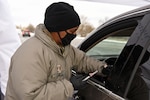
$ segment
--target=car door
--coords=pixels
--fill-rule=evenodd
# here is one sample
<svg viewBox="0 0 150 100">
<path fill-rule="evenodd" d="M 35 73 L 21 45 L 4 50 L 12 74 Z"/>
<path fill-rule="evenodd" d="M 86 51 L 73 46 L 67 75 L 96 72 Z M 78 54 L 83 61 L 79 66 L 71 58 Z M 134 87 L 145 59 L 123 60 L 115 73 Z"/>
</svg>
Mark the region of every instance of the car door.
<svg viewBox="0 0 150 100">
<path fill-rule="evenodd" d="M 95 76 L 89 80 L 88 81 L 89 85 L 85 89 L 81 90 L 78 92 L 78 96 L 84 100 L 103 100 L 105 99 L 110 100 L 114 100 L 119 99 L 117 100 L 123 99 L 127 99 L 127 95 L 134 76 L 137 71 L 137 66 L 139 66 L 136 62 L 142 62 L 142 60 L 146 57 L 147 60 L 149 56 L 146 55 L 150 53 L 143 52 L 144 56 L 139 60 L 140 55 L 137 56 L 136 52 L 137 53 L 141 54 L 140 49 L 137 45 L 137 47 L 133 49 L 133 46 L 128 46 L 126 45 L 132 34 L 136 28 L 138 24 L 146 14 L 143 14 L 143 15 L 131 17 L 122 20 L 116 21 L 113 23 L 100 28 L 93 32 L 93 34 L 88 37 L 78 48 L 84 51 L 87 55 L 95 58 L 99 60 L 104 60 L 109 64 L 113 65 L 114 67 L 119 66 L 120 68 L 117 67 L 117 70 L 113 70 L 108 82 L 104 79 L 98 76 Z M 131 59 L 131 55 L 135 55 L 133 59 Z M 128 65 L 133 65 L 132 67 L 128 67 Z M 147 48 L 146 51 L 148 51 Z M 133 60 L 135 61 L 130 61 Z M 120 78 L 117 77 L 119 76 Z M 123 85 L 122 87 L 120 86 Z"/>
<path fill-rule="evenodd" d="M 148 61 L 150 55 L 148 50 L 150 43 L 150 31 L 149 33 L 150 25 L 150 14 L 146 14 L 138 24 L 138 25 L 132 34 L 130 38 L 126 44 L 120 55 L 117 59 L 115 63 L 113 64 L 114 68 L 108 82 L 108 87 L 111 86 L 111 88 L 110 89 L 119 95 L 120 95 L 125 98 L 128 98 L 134 100 L 139 100 L 143 99 L 145 100 L 149 100 L 148 95 L 148 88 L 146 82 L 142 79 L 141 74 L 142 74 L 145 76 L 141 69 L 141 65 Z M 135 95 L 137 96 L 132 96 Z M 147 91 L 147 95 L 146 93 Z"/>
</svg>

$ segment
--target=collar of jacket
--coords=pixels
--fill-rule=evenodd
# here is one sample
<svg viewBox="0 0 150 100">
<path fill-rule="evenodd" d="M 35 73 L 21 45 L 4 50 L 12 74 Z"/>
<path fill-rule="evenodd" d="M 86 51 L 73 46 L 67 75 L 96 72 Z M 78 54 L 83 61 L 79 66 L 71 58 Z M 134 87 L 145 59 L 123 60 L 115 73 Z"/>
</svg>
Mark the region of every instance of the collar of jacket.
<svg viewBox="0 0 150 100">
<path fill-rule="evenodd" d="M 63 56 L 65 56 L 67 53 L 70 47 L 70 45 L 63 47 L 61 47 L 58 45 L 57 44 L 52 38 L 47 35 L 47 32 L 46 32 L 42 30 L 47 30 L 44 25 L 45 24 L 40 24 L 36 27 L 35 32 L 35 37 L 38 38 L 42 43 L 43 41 L 43 45 L 44 44 L 49 48 L 53 50 L 54 52 L 58 53 Z"/>
</svg>

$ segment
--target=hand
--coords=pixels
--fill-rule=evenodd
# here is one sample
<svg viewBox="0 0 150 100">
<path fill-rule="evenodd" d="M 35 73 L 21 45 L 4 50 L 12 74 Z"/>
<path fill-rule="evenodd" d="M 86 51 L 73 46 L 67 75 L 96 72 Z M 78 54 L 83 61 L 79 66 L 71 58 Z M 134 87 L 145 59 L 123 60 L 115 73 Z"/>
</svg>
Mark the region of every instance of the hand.
<svg viewBox="0 0 150 100">
<path fill-rule="evenodd" d="M 77 75 L 72 75 L 71 79 L 70 80 L 75 90 L 78 90 L 84 88 L 86 85 L 86 81 L 83 81 L 84 78 L 88 76 L 87 75 L 79 74 L 75 74 Z"/>
<path fill-rule="evenodd" d="M 108 66 L 104 66 L 104 68 L 102 70 L 102 74 L 106 75 L 104 76 L 109 76 L 113 68 L 113 65 L 106 65 Z"/>
</svg>

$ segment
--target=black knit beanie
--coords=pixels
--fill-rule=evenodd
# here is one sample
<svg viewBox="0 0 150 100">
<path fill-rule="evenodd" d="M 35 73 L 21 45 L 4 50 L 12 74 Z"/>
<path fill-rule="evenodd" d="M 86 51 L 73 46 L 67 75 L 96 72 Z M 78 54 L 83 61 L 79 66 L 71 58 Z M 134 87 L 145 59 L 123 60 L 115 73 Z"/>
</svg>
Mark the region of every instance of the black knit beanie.
<svg viewBox="0 0 150 100">
<path fill-rule="evenodd" d="M 79 16 L 72 6 L 70 4 L 63 2 L 58 2 L 54 3 L 47 7 L 45 14 L 45 16 L 44 23 L 46 28 L 47 28 L 49 32 L 53 32 L 64 31 L 66 30 L 80 25 L 80 20 Z"/>
</svg>

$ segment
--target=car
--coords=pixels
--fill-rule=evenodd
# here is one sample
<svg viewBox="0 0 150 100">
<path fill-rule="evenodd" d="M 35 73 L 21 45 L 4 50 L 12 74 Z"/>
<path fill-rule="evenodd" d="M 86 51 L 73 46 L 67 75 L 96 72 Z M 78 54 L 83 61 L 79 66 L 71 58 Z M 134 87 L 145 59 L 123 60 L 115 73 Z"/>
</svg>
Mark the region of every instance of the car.
<svg viewBox="0 0 150 100">
<path fill-rule="evenodd" d="M 85 88 L 79 89 L 75 95 L 76 100 L 127 100 L 125 99 L 133 100 L 150 100 L 148 95 L 143 95 L 141 99 L 142 91 L 144 91 L 144 89 L 150 90 L 150 59 L 149 61 L 150 53 L 150 5 L 149 5 L 142 7 L 126 12 L 115 17 L 109 20 L 97 28 L 88 35 L 77 47 L 79 49 L 86 53 L 88 56 L 93 57 L 101 61 L 105 61 L 109 66 L 112 66 L 112 70 L 111 68 L 110 73 L 107 77 L 98 76 L 100 75 L 95 75 L 87 80 L 87 83 Z M 73 71 L 72 76 L 77 73 L 73 68 Z M 141 86 L 142 88 L 139 87 Z"/>
<path fill-rule="evenodd" d="M 30 37 L 30 31 L 27 30 L 23 30 L 22 32 L 22 36 L 25 37 Z"/>
</svg>

